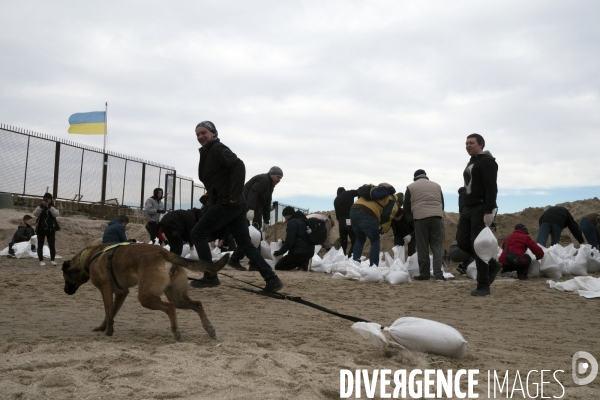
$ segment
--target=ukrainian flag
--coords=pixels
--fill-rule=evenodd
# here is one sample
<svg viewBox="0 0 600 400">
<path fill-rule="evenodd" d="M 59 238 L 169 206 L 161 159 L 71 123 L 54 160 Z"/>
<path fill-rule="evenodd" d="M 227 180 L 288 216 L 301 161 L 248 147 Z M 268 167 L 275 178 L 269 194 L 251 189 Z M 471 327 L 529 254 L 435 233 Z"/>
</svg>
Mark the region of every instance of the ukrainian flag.
<svg viewBox="0 0 600 400">
<path fill-rule="evenodd" d="M 101 135 L 105 134 L 106 122 L 106 112 L 102 111 L 94 111 L 96 112 L 78 113 L 74 114 L 69 117 L 69 122 L 70 126 L 67 133 L 74 134 L 80 134 Z"/>
</svg>

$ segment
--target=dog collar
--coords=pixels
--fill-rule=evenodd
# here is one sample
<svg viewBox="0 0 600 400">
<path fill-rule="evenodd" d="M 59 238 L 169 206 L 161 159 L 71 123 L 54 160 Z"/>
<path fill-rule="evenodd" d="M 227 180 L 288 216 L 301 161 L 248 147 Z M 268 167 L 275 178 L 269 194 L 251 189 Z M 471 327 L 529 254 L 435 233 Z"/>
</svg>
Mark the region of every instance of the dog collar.
<svg viewBox="0 0 600 400">
<path fill-rule="evenodd" d="M 80 255 L 79 261 L 79 265 L 82 271 L 89 277 L 89 272 L 85 270 L 83 263 L 82 265 L 82 260 L 84 255 L 86 251 L 86 249 L 84 249 Z"/>
</svg>

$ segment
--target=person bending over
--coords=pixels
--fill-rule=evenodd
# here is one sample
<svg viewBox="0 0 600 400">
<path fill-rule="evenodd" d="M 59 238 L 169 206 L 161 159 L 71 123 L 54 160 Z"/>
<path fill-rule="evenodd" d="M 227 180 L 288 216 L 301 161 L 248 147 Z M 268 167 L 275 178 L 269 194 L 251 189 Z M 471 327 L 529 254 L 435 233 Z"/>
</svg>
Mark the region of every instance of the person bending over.
<svg viewBox="0 0 600 400">
<path fill-rule="evenodd" d="M 282 214 L 287 222 L 286 233 L 286 239 L 281 249 L 274 252 L 273 256 L 280 256 L 288 252 L 275 266 L 275 270 L 291 270 L 296 268 L 304 270 L 308 270 L 309 263 L 315 252 L 315 246 L 308 243 L 307 228 L 307 217 L 300 211 L 295 211 L 293 207 L 287 206 L 282 210 Z"/>
<path fill-rule="evenodd" d="M 504 239 L 502 246 L 503 251 L 498 261 L 503 265 L 502 272 L 507 272 L 516 271 L 519 279 L 522 280 L 527 279 L 528 269 L 532 261 L 530 256 L 526 252 L 529 248 L 535 256 L 538 261 L 544 257 L 544 252 L 540 246 L 531 239 L 528 229 L 522 224 L 517 224 L 514 228 L 514 232 Z"/>
</svg>

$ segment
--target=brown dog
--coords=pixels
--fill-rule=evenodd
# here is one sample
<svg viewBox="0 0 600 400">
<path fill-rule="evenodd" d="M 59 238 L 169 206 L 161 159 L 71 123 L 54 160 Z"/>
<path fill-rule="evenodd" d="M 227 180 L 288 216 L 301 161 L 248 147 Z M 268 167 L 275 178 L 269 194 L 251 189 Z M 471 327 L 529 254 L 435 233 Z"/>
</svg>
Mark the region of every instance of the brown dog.
<svg viewBox="0 0 600 400">
<path fill-rule="evenodd" d="M 129 293 L 128 289 L 139 285 L 139 300 L 142 306 L 151 309 L 164 311 L 170 318 L 172 332 L 177 340 L 182 339 L 177 323 L 176 309 L 191 309 L 197 312 L 205 329 L 211 338 L 216 339 L 216 333 L 207 316 L 200 301 L 191 300 L 187 294 L 189 287 L 185 268 L 197 272 L 216 273 L 226 265 L 229 258 L 228 254 L 216 263 L 207 263 L 202 261 L 185 259 L 171 253 L 159 246 L 144 244 L 135 244 L 117 247 L 112 260 L 113 277 L 107 267 L 108 251 L 89 262 L 92 257 L 110 244 L 102 244 L 88 247 L 75 255 L 72 259 L 64 262 L 62 269 L 65 282 L 64 291 L 69 295 L 73 295 L 81 285 L 90 280 L 101 292 L 105 310 L 105 320 L 93 331 L 104 331 L 110 337 L 113 333 L 114 318 Z M 164 293 L 170 302 L 163 302 L 160 296 Z"/>
</svg>

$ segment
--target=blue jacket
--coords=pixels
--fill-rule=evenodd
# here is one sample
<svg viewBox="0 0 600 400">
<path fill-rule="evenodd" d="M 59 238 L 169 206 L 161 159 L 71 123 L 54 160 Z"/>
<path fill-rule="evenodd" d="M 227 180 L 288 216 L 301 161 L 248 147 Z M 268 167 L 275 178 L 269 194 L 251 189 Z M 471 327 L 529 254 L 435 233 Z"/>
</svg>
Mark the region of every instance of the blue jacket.
<svg viewBox="0 0 600 400">
<path fill-rule="evenodd" d="M 117 243 L 129 241 L 128 240 L 125 233 L 125 226 L 122 225 L 117 217 L 109 222 L 107 227 L 104 232 L 103 239 L 102 243 Z"/>
<path fill-rule="evenodd" d="M 286 235 L 285 241 L 281 249 L 279 250 L 282 254 L 289 250 L 289 254 L 299 254 L 314 253 L 316 247 L 307 242 L 308 239 L 306 231 L 307 227 L 306 222 L 306 217 L 301 211 L 296 211 L 287 222 Z"/>
</svg>

